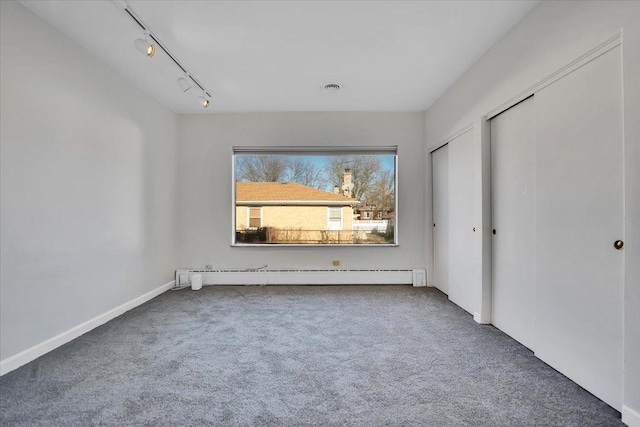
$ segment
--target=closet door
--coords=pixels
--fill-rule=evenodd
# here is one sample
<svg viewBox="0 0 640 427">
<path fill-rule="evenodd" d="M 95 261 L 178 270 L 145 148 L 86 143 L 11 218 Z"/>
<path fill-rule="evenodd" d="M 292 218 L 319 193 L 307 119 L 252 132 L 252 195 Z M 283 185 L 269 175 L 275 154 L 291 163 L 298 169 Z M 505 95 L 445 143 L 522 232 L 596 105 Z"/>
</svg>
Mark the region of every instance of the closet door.
<svg viewBox="0 0 640 427">
<path fill-rule="evenodd" d="M 535 211 L 536 207 L 535 192 L 535 121 L 534 96 L 509 109 L 491 120 L 491 173 L 492 225 L 496 232 L 492 237 L 492 324 L 532 350 L 534 345 L 536 284 L 535 279 Z"/>
<path fill-rule="evenodd" d="M 537 233 L 536 270 L 537 274 L 536 333 L 535 351 L 537 356 L 615 408 L 620 410 L 622 401 L 623 252 L 613 246 L 617 239 L 623 240 L 623 163 L 621 49 L 617 47 L 535 94 L 535 108 L 537 113 L 536 186 L 537 200 L 536 225 Z"/>
<path fill-rule="evenodd" d="M 449 244 L 449 211 L 448 207 L 449 203 L 448 173 L 448 144 L 431 153 L 432 167 L 433 226 L 434 262 L 434 286 L 448 295 Z"/>
<path fill-rule="evenodd" d="M 474 160 L 473 129 L 449 142 L 449 243 L 449 290 L 448 295 L 450 300 L 472 314 L 480 311 L 481 293 L 481 283 L 478 268 L 475 239 L 478 233 L 473 232 L 474 222 L 475 179 Z"/>
</svg>

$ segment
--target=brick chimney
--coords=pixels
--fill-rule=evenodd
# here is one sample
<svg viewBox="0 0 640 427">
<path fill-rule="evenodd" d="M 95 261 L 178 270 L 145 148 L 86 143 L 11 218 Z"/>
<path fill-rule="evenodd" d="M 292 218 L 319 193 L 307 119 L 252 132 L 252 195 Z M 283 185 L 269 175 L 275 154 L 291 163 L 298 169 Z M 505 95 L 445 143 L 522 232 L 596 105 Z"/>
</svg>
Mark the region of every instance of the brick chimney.
<svg viewBox="0 0 640 427">
<path fill-rule="evenodd" d="M 352 197 L 352 187 L 353 189 L 352 180 L 352 174 L 350 169 L 345 167 L 344 171 L 343 180 L 343 195 L 347 197 Z"/>
<path fill-rule="evenodd" d="M 348 184 L 352 183 L 352 176 L 351 171 L 349 168 L 345 168 L 343 178 L 343 182 L 344 184 Z"/>
</svg>

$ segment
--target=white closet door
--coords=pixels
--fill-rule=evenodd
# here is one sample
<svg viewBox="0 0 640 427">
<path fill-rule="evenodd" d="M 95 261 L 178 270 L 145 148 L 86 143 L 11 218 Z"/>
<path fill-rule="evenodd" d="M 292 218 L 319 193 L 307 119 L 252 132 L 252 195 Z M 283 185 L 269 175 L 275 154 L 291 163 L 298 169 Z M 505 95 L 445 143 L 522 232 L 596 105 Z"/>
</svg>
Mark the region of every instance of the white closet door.
<svg viewBox="0 0 640 427">
<path fill-rule="evenodd" d="M 474 221 L 474 202 L 475 198 L 474 181 L 475 174 L 474 167 L 473 129 L 456 138 L 448 144 L 449 170 L 449 288 L 448 296 L 450 300 L 472 314 L 480 311 L 481 293 L 480 275 L 478 269 L 475 238 L 479 233 L 473 233 Z"/>
<path fill-rule="evenodd" d="M 434 266 L 434 286 L 448 295 L 449 244 L 449 211 L 448 207 L 449 203 L 448 173 L 448 144 L 431 153 L 432 165 L 432 172 L 433 224 Z"/>
<path fill-rule="evenodd" d="M 491 171 L 492 225 L 496 232 L 492 237 L 492 324 L 529 348 L 533 349 L 535 334 L 535 231 L 535 138 L 536 128 L 533 96 L 497 116 L 491 120 Z"/>
<path fill-rule="evenodd" d="M 617 47 L 535 94 L 535 107 L 537 114 L 537 178 L 536 182 L 537 204 L 537 245 L 536 355 L 615 408 L 621 410 L 622 399 L 623 251 L 614 249 L 614 241 L 623 238 L 623 162 L 621 54 Z"/>
</svg>

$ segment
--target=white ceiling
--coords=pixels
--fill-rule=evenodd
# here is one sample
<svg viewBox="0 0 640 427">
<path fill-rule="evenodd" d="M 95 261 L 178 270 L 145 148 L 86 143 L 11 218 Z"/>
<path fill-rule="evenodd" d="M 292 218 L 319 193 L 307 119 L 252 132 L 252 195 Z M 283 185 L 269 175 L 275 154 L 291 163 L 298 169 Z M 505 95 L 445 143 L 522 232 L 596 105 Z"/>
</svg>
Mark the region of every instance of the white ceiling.
<svg viewBox="0 0 640 427">
<path fill-rule="evenodd" d="M 143 33 L 125 11 L 109 0 L 23 0 L 19 2 L 83 46 L 146 92 L 177 113 L 309 111 L 424 111 L 536 4 L 536 0 L 514 1 L 227 1 L 127 0 L 130 7 L 182 64 L 213 94 L 212 106 L 205 110 L 196 103 L 198 91 L 195 87 L 183 94 L 174 82 L 182 75 L 179 69 L 160 49 L 151 60 L 134 49 L 133 41 Z M 335 82 L 344 86 L 338 93 L 328 93 L 322 89 L 325 84 Z"/>
</svg>

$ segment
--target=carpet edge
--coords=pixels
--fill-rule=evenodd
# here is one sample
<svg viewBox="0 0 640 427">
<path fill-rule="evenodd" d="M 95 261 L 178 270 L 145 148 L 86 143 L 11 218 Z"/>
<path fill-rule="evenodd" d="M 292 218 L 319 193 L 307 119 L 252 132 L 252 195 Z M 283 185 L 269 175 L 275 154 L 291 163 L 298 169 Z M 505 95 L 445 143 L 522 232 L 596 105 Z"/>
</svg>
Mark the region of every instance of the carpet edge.
<svg viewBox="0 0 640 427">
<path fill-rule="evenodd" d="M 136 307 L 167 291 L 175 285 L 175 279 L 165 284 L 127 302 L 63 332 L 16 354 L 0 361 L 0 377 L 71 341 L 76 338 Z"/>
</svg>

